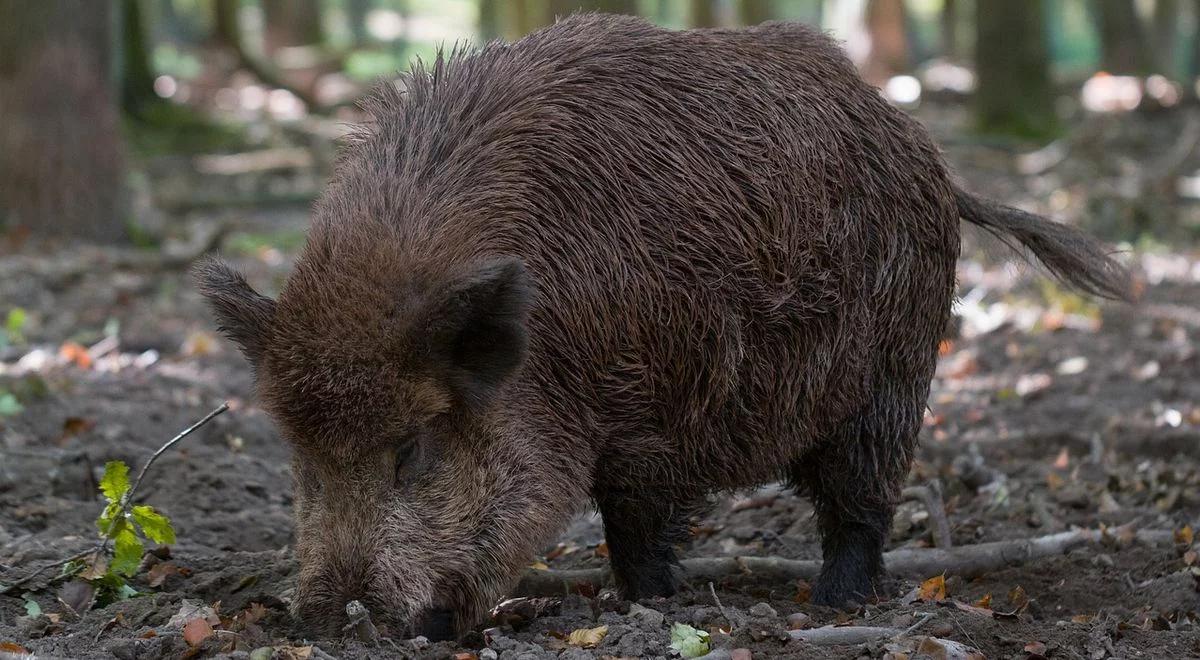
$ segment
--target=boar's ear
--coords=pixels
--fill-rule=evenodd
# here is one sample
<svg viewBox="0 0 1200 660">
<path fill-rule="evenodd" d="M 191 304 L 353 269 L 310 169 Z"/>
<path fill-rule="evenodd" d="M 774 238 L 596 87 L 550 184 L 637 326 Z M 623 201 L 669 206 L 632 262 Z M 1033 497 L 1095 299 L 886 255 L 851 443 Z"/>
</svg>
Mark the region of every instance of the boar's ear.
<svg viewBox="0 0 1200 660">
<path fill-rule="evenodd" d="M 521 260 L 513 258 L 500 258 L 477 265 L 440 292 L 432 303 L 426 329 L 429 333 L 434 368 L 456 395 L 469 407 L 484 406 L 498 388 L 523 362 L 528 342 L 526 323 L 532 287 Z"/>
<path fill-rule="evenodd" d="M 200 261 L 193 269 L 193 276 L 201 293 L 206 299 L 217 320 L 219 331 L 229 339 L 238 344 L 251 364 L 257 367 L 265 346 L 268 331 L 275 312 L 276 302 L 255 292 L 240 274 L 226 263 L 215 257 L 209 257 Z"/>
</svg>

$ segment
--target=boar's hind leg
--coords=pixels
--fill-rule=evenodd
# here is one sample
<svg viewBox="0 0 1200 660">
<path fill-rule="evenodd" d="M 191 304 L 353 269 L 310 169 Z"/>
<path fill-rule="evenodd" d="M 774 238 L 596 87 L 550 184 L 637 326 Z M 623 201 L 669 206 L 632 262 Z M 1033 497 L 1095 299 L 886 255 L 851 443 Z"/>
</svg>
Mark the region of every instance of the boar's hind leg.
<svg viewBox="0 0 1200 660">
<path fill-rule="evenodd" d="M 810 454 L 792 465 L 792 484 L 812 497 L 822 541 L 823 563 L 812 597 L 814 603 L 837 607 L 864 602 L 876 593 L 877 580 L 884 574 L 882 551 L 890 530 L 896 499 L 909 469 L 920 423 L 923 397 L 908 392 L 902 397 L 898 391 L 894 397 L 879 397 L 860 414 L 849 421 Z"/>
<path fill-rule="evenodd" d="M 596 502 L 603 521 L 610 562 L 618 588 L 624 598 L 631 600 L 659 596 L 669 596 L 675 593 L 678 579 L 673 570 L 677 563 L 674 546 L 689 539 L 688 523 L 692 509 L 679 505 L 661 493 L 641 493 L 626 491 L 609 491 L 596 496 Z"/>
</svg>

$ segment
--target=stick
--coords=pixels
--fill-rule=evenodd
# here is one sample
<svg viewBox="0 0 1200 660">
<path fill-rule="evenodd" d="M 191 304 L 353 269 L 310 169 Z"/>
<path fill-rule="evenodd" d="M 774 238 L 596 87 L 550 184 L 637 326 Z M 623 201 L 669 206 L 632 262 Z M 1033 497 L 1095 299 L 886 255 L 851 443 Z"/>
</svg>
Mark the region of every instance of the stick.
<svg viewBox="0 0 1200 660">
<path fill-rule="evenodd" d="M 930 517 L 931 525 L 931 532 L 936 546 L 941 549 L 950 549 L 952 546 L 951 531 L 942 496 L 940 482 L 934 479 L 925 486 L 916 486 L 904 488 L 902 492 L 902 498 L 916 500 L 923 503 Z"/>
<path fill-rule="evenodd" d="M 903 636 L 906 631 L 898 628 L 866 626 L 827 626 L 813 629 L 787 631 L 789 635 L 794 639 L 821 646 L 852 645 L 864 644 L 875 641 Z"/>
<path fill-rule="evenodd" d="M 943 572 L 968 577 L 978 577 L 1003 568 L 1020 565 L 1034 560 L 1063 554 L 1079 546 L 1099 543 L 1107 539 L 1120 539 L 1121 529 L 1109 531 L 1079 529 L 1040 537 L 992 542 L 946 549 L 899 549 L 884 554 L 886 569 L 890 574 L 924 579 Z M 816 560 L 799 560 L 774 557 L 743 557 L 686 558 L 680 562 L 684 578 L 694 582 L 718 582 L 727 578 L 743 576 L 764 580 L 789 581 L 800 579 L 814 579 L 819 573 L 821 562 Z M 530 570 L 523 575 L 513 592 L 513 596 L 552 596 L 570 593 L 583 585 L 603 585 L 610 576 L 607 568 L 568 570 Z M 1136 533 L 1136 540 L 1147 545 L 1160 545 L 1173 543 L 1173 533 L 1168 530 L 1143 530 Z"/>
<path fill-rule="evenodd" d="M 142 468 L 132 486 L 121 499 L 120 516 L 126 515 L 133 498 L 148 470 L 157 458 L 184 438 L 219 415 L 227 411 L 229 407 L 228 403 L 223 403 L 198 421 L 182 431 L 152 454 Z M 0 588 L 0 594 L 6 594 L 18 588 L 33 578 L 49 569 L 59 567 L 83 558 L 91 554 L 101 554 L 106 552 L 109 539 L 106 535 L 95 548 L 82 551 L 62 560 L 42 565 L 16 581 Z"/>
</svg>

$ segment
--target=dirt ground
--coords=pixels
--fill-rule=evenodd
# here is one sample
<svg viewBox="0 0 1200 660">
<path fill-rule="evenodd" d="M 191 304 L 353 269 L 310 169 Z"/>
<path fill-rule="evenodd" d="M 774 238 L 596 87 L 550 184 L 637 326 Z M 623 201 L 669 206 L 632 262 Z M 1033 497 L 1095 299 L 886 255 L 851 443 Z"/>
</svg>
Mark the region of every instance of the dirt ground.
<svg viewBox="0 0 1200 660">
<path fill-rule="evenodd" d="M 81 613 L 71 610 L 69 586 L 51 571 L 0 597 L 1 658 L 25 648 L 40 657 L 513 658 L 670 657 L 670 626 L 677 621 L 712 633 L 713 658 L 967 657 L 943 640 L 961 643 L 988 658 L 1200 658 L 1198 553 L 1190 538 L 1200 513 L 1200 260 L 1194 248 L 1141 246 L 1128 256 L 1146 283 L 1139 305 L 1093 304 L 1048 285 L 1030 270 L 1014 268 L 970 238 L 960 269 L 959 332 L 946 341 L 911 484 L 941 483 L 955 546 L 1041 536 L 1078 527 L 1160 531 L 1157 543 L 1114 532 L 1105 541 L 966 579 L 947 573 L 944 599 L 906 597 L 929 575 L 896 578 L 892 591 L 854 613 L 837 612 L 807 603 L 807 582 L 738 577 L 691 585 L 676 597 L 630 605 L 601 592 L 516 604 L 458 644 L 395 640 L 374 647 L 358 640 L 306 639 L 286 613 L 295 584 L 288 447 L 250 398 L 251 373 L 232 346 L 218 339 L 182 264 L 152 251 L 27 245 L 0 253 L 0 314 L 21 307 L 29 316 L 0 355 L 0 395 L 11 393 L 23 410 L 0 418 L 0 585 L 10 584 L 43 563 L 60 560 L 94 544 L 94 521 L 102 506 L 96 484 L 105 461 L 119 459 L 138 467 L 156 447 L 224 400 L 232 407 L 155 463 L 138 497 L 169 515 L 179 538 L 167 553 L 147 555 L 135 597 Z M 820 554 L 809 502 L 769 484 L 758 492 L 716 495 L 714 512 L 698 522 L 684 557 L 761 556 L 816 560 Z M 1049 173 L 1015 176 L 1011 151 L 957 142 L 935 115 L 924 117 L 945 140 L 950 158 L 973 188 L 1070 217 L 1131 204 L 1103 196 L 1106 158 L 1087 154 L 1105 149 L 1091 144 Z M 220 249 L 265 291 L 276 290 L 286 274 L 307 210 L 301 207 L 190 212 L 196 226 L 219 221 L 232 228 Z M 529 559 L 554 570 L 604 566 L 606 549 L 596 515 L 575 519 L 556 545 Z M 790 638 L 786 631 L 832 624 L 914 629 L 900 638 L 821 647 Z M 904 502 L 894 521 L 891 549 L 932 546 L 930 516 L 922 503 Z M 1119 131 L 1125 162 L 1153 159 L 1175 131 L 1168 120 Z M 178 613 L 209 606 L 216 632 L 192 647 L 181 632 Z M 571 645 L 569 632 L 602 626 L 608 630 L 595 649 Z M 117 337 L 116 348 L 85 358 L 62 349 L 67 342 L 108 348 Z"/>
</svg>

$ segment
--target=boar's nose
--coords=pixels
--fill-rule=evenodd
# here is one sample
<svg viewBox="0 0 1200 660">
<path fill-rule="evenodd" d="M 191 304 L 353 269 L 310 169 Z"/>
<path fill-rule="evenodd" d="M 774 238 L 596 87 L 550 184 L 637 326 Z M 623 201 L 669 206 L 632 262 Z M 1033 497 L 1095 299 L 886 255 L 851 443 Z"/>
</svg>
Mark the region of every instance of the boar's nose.
<svg viewBox="0 0 1200 660">
<path fill-rule="evenodd" d="M 447 609 L 430 608 L 424 611 L 418 620 L 413 623 L 414 634 L 421 635 L 434 642 L 456 640 L 453 612 Z"/>
</svg>

